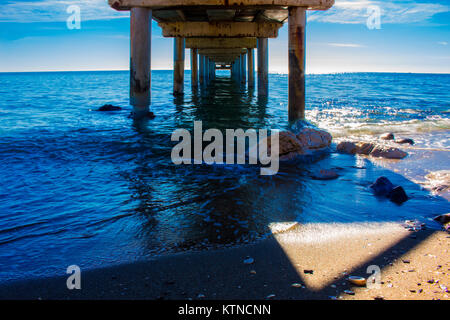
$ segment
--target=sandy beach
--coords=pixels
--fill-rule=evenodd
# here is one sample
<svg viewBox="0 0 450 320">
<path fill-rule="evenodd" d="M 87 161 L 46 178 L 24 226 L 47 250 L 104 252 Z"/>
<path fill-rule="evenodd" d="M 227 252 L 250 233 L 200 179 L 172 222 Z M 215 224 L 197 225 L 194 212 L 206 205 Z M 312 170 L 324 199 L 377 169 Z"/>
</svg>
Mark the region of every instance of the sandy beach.
<svg viewBox="0 0 450 320">
<path fill-rule="evenodd" d="M 202 252 L 194 252 L 164 256 L 154 260 L 82 272 L 82 286 L 80 290 L 68 290 L 66 286 L 66 276 L 18 282 L 0 286 L 0 299 L 193 299 L 231 299 L 235 300 L 258 299 L 449 299 L 450 272 L 449 235 L 444 231 L 428 230 L 412 232 L 395 223 L 377 224 L 341 224 L 296 226 L 255 244 L 233 248 Z M 381 270 L 381 289 L 353 287 L 346 279 L 349 275 L 370 276 L 366 272 L 369 265 L 379 266 Z M 250 264 L 243 263 L 249 257 Z"/>
</svg>

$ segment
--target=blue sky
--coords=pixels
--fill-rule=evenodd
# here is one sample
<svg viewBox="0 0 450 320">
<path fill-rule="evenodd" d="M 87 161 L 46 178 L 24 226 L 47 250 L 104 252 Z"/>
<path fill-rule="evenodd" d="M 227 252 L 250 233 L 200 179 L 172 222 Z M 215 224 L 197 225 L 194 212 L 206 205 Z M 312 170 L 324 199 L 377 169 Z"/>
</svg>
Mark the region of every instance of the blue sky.
<svg viewBox="0 0 450 320">
<path fill-rule="evenodd" d="M 336 0 L 335 7 L 325 12 L 308 12 L 306 71 L 312 73 L 372 71 L 381 72 L 415 72 L 450 73 L 450 1 L 408 0 L 385 1 L 349 0 L 342 1 Z M 2 9 L 0 13 L 0 72 L 27 71 L 90 70 L 127 70 L 129 63 L 129 12 L 117 12 L 109 7 L 105 0 L 2 0 Z M 163 38 L 157 23 L 153 20 L 152 37 L 152 69 L 172 69 L 173 39 Z M 269 67 L 272 72 L 287 72 L 287 24 L 280 30 L 278 38 L 269 40 Z M 66 20 L 71 15 L 65 11 L 74 4 L 81 8 L 81 29 L 67 29 Z M 380 29 L 371 29 L 367 28 L 368 9 L 374 6 L 380 9 Z M 186 53 L 186 68 L 189 69 L 189 55 Z"/>
</svg>

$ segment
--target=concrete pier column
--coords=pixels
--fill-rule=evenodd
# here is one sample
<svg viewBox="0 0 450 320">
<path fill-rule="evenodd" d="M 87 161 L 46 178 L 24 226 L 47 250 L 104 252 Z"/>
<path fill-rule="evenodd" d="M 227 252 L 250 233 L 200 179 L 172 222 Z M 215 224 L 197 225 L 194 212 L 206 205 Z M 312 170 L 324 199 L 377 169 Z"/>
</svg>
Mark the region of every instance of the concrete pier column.
<svg viewBox="0 0 450 320">
<path fill-rule="evenodd" d="M 254 52 L 253 48 L 249 48 L 248 51 L 248 74 L 248 86 L 249 88 L 253 88 L 254 86 Z"/>
<path fill-rule="evenodd" d="M 202 86 L 205 82 L 204 75 L 204 57 L 203 55 L 199 55 L 199 81 Z"/>
<path fill-rule="evenodd" d="M 289 92 L 288 113 L 289 121 L 294 121 L 305 118 L 305 38 L 306 16 L 306 12 L 304 8 L 298 7 L 289 7 L 288 34 L 289 62 Z"/>
<path fill-rule="evenodd" d="M 176 95 L 183 94 L 184 90 L 184 71 L 185 49 L 185 39 L 177 36 L 174 40 L 174 76 L 173 93 Z"/>
<path fill-rule="evenodd" d="M 234 79 L 235 75 L 235 66 L 234 62 L 235 61 L 231 62 L 230 77 L 232 79 Z"/>
<path fill-rule="evenodd" d="M 240 55 L 236 60 L 236 81 L 240 83 L 241 79 L 241 60 Z"/>
<path fill-rule="evenodd" d="M 130 104 L 135 107 L 136 114 L 142 109 L 143 112 L 147 112 L 151 101 L 151 21 L 152 11 L 146 8 L 131 8 L 130 31 Z"/>
<path fill-rule="evenodd" d="M 258 71 L 257 69 L 258 77 L 258 95 L 268 95 L 268 38 L 258 38 L 257 44 L 258 54 Z"/>
<path fill-rule="evenodd" d="M 210 67 L 209 58 L 205 56 L 205 63 L 204 61 L 205 67 L 205 82 L 208 86 L 210 79 Z"/>
<path fill-rule="evenodd" d="M 193 48 L 190 50 L 191 58 L 191 85 L 193 89 L 199 88 L 198 87 L 198 53 L 197 55 L 198 49 Z"/>
<path fill-rule="evenodd" d="M 246 56 L 247 55 L 243 54 L 241 56 L 241 83 L 244 84 L 246 83 Z"/>
</svg>

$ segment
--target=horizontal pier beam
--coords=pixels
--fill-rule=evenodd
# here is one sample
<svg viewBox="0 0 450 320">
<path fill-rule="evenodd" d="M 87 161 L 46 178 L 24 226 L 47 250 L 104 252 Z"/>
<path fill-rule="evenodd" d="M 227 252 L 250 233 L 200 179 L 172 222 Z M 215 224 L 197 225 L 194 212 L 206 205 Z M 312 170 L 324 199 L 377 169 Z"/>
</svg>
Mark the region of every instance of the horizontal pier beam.
<svg viewBox="0 0 450 320">
<path fill-rule="evenodd" d="M 192 37 L 249 37 L 272 38 L 276 38 L 278 35 L 278 29 L 282 27 L 283 23 L 267 22 L 160 22 L 159 25 L 162 29 L 163 37 L 183 37 L 187 38 Z"/>
<path fill-rule="evenodd" d="M 211 49 L 224 49 L 245 48 L 256 48 L 257 44 L 257 38 L 186 38 L 186 48 Z"/>
<path fill-rule="evenodd" d="M 208 58 L 217 63 L 230 63 L 237 59 L 239 56 L 240 55 L 237 55 L 233 56 L 209 56 Z"/>
<path fill-rule="evenodd" d="M 239 48 L 237 49 L 200 49 L 199 52 L 200 54 L 211 55 L 215 55 L 234 54 L 242 54 L 248 52 L 246 51 L 248 50 Z"/>
<path fill-rule="evenodd" d="M 330 8 L 334 4 L 334 0 L 169 0 L 108 0 L 110 6 L 117 10 L 128 10 L 132 7 L 147 7 L 157 9 L 180 7 L 187 6 L 196 7 L 200 6 L 217 7 L 231 7 L 236 6 L 241 7 L 245 6 L 284 7 L 303 7 L 310 10 L 325 10 Z"/>
</svg>

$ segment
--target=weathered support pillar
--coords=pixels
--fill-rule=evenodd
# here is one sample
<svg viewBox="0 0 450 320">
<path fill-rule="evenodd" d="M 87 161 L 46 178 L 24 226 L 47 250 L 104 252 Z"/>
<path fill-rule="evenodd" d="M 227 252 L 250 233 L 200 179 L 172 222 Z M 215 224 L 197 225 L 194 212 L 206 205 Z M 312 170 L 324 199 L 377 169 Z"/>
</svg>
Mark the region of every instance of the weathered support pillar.
<svg viewBox="0 0 450 320">
<path fill-rule="evenodd" d="M 185 49 L 185 38 L 175 37 L 174 40 L 174 76 L 173 93 L 176 95 L 183 94 L 184 90 L 184 71 Z"/>
<path fill-rule="evenodd" d="M 191 85 L 193 89 L 196 89 L 198 86 L 198 53 L 197 55 L 198 49 L 193 48 L 190 50 L 191 56 Z"/>
<path fill-rule="evenodd" d="M 268 38 L 258 38 L 257 46 L 258 48 L 258 95 L 268 95 Z"/>
<path fill-rule="evenodd" d="M 210 67 L 209 58 L 205 56 L 205 82 L 208 86 L 210 80 L 209 75 L 210 75 L 210 71 L 209 69 Z"/>
<path fill-rule="evenodd" d="M 234 79 L 235 75 L 235 65 L 234 61 L 232 62 L 231 63 L 230 75 L 231 79 Z"/>
<path fill-rule="evenodd" d="M 151 19 L 152 11 L 146 8 L 131 8 L 130 39 L 130 104 L 134 106 L 136 116 L 140 111 L 147 112 L 151 99 Z"/>
<path fill-rule="evenodd" d="M 211 59 L 209 61 L 209 73 L 210 81 L 214 80 L 213 79 L 213 74 L 212 67 L 213 67 L 212 63 L 213 63 Z"/>
<path fill-rule="evenodd" d="M 204 57 L 203 55 L 199 55 L 199 60 L 200 64 L 199 71 L 199 79 L 200 85 L 203 85 L 205 83 L 204 70 L 205 69 L 204 62 Z"/>
<path fill-rule="evenodd" d="M 298 7 L 291 7 L 289 10 L 288 26 L 289 26 L 288 36 L 289 58 L 289 92 L 288 113 L 289 121 L 294 121 L 305 118 L 305 38 L 306 16 L 306 12 L 304 8 Z"/>
<path fill-rule="evenodd" d="M 236 81 L 240 83 L 241 79 L 241 60 L 240 55 L 236 60 L 236 75 L 237 73 Z"/>
<path fill-rule="evenodd" d="M 248 86 L 249 88 L 253 88 L 254 86 L 254 52 L 253 48 L 249 48 L 248 51 Z"/>
<path fill-rule="evenodd" d="M 246 83 L 246 55 L 244 54 L 242 54 L 240 58 L 241 58 L 241 83 L 244 84 Z"/>
</svg>

